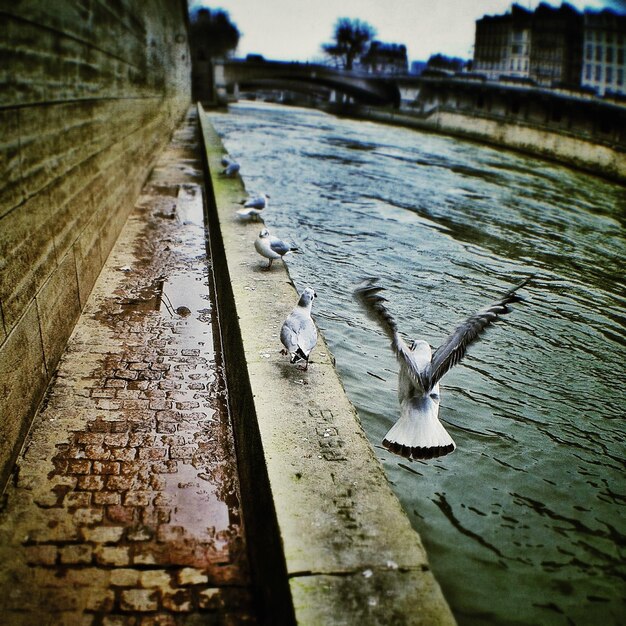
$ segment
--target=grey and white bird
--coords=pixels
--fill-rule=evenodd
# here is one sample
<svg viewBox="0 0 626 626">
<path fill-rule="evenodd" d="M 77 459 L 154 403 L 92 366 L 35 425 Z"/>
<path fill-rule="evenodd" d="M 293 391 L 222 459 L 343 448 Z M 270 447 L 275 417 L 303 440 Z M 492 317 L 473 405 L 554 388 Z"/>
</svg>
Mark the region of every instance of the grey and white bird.
<svg viewBox="0 0 626 626">
<path fill-rule="evenodd" d="M 240 164 L 226 155 L 221 158 L 221 163 L 224 168 L 221 173 L 228 177 L 233 177 L 239 172 L 240 168 Z"/>
<path fill-rule="evenodd" d="M 309 357 L 317 342 L 317 329 L 311 317 L 312 302 L 317 295 L 311 287 L 306 287 L 302 293 L 296 306 L 286 319 L 281 328 L 280 339 L 284 347 L 283 354 L 290 354 L 291 363 L 304 362 L 303 370 L 308 369 Z"/>
<path fill-rule="evenodd" d="M 269 194 L 261 193 L 257 195 L 249 197 L 243 204 L 244 208 L 254 208 L 258 210 L 263 210 L 268 206 L 270 197 L 272 197 Z"/>
<path fill-rule="evenodd" d="M 378 322 L 391 341 L 391 347 L 400 365 L 398 377 L 398 395 L 400 406 L 400 417 L 384 437 L 383 445 L 391 451 L 407 458 L 420 459 L 439 457 L 452 452 L 457 446 L 438 418 L 440 398 L 439 380 L 463 358 L 469 345 L 476 341 L 487 327 L 501 316 L 510 312 L 509 305 L 525 299 L 516 292 L 530 280 L 530 276 L 508 291 L 496 302 L 471 316 L 459 325 L 455 329 L 434 352 L 425 340 L 414 340 L 407 344 L 399 334 L 396 322 L 385 306 L 386 300 L 380 293 L 384 289 L 377 284 L 377 279 L 367 279 L 353 292 L 370 317 Z"/>
<path fill-rule="evenodd" d="M 298 248 L 279 239 L 270 235 L 269 231 L 264 228 L 260 232 L 254 243 L 255 248 L 260 255 L 270 260 L 266 270 L 270 269 L 274 260 L 283 257 L 288 253 L 298 251 Z"/>
<path fill-rule="evenodd" d="M 243 203 L 243 208 L 236 211 L 237 215 L 240 219 L 248 220 L 257 219 L 263 221 L 262 214 L 269 204 L 269 195 L 262 193 L 260 195 L 251 197 Z"/>
</svg>

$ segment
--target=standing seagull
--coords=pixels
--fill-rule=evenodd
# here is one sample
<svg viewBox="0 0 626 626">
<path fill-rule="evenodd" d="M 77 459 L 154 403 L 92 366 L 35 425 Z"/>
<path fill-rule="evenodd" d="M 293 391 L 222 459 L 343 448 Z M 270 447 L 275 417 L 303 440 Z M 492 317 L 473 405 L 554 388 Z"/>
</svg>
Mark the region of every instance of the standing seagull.
<svg viewBox="0 0 626 626">
<path fill-rule="evenodd" d="M 408 346 L 398 332 L 396 322 L 385 306 L 386 299 L 378 293 L 384 289 L 376 284 L 376 279 L 368 279 L 355 290 L 355 296 L 391 339 L 391 347 L 400 363 L 398 393 L 401 410 L 400 417 L 384 438 L 383 445 L 391 451 L 407 458 L 420 459 L 442 456 L 453 451 L 457 446 L 438 419 L 440 395 L 439 390 L 439 381 L 452 367 L 461 361 L 469 345 L 478 339 L 482 332 L 501 315 L 509 313 L 509 305 L 524 300 L 516 292 L 530 280 L 530 276 L 504 294 L 500 300 L 473 315 L 456 327 L 452 334 L 433 353 L 429 344 L 422 340 L 414 340 Z"/>
<path fill-rule="evenodd" d="M 317 341 L 317 329 L 311 317 L 312 304 L 316 294 L 312 288 L 308 287 L 303 291 L 297 304 L 283 324 L 280 335 L 281 342 L 286 347 L 281 353 L 291 355 L 291 363 L 305 361 L 304 371 L 308 368 L 309 356 Z"/>
<path fill-rule="evenodd" d="M 269 195 L 263 193 L 254 197 L 250 197 L 243 205 L 244 208 L 237 210 L 237 217 L 244 219 L 258 219 L 264 221 L 261 215 L 265 208 L 266 209 L 269 204 Z"/>
<path fill-rule="evenodd" d="M 268 270 L 272 267 L 273 260 L 280 258 L 289 253 L 298 251 L 298 248 L 287 243 L 275 237 L 271 236 L 267 229 L 262 229 L 254 243 L 256 251 L 262 256 L 269 259 L 269 263 L 266 269 Z"/>
<path fill-rule="evenodd" d="M 244 208 L 253 208 L 261 210 L 267 207 L 269 203 L 270 194 L 261 193 L 260 195 L 254 196 L 249 197 L 245 202 L 242 202 Z"/>
</svg>

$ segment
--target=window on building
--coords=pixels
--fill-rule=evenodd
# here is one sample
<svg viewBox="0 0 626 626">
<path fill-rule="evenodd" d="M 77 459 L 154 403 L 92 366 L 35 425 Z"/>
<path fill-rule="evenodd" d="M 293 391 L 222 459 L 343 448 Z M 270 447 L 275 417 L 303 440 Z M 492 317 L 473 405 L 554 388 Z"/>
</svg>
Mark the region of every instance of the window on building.
<svg viewBox="0 0 626 626">
<path fill-rule="evenodd" d="M 622 64 L 624 63 L 624 49 L 620 47 L 620 48 L 617 49 L 617 63 L 621 65 Z"/>
<path fill-rule="evenodd" d="M 595 72 L 595 81 L 600 82 L 602 79 L 602 66 L 600 65 L 596 65 Z"/>
<path fill-rule="evenodd" d="M 596 45 L 596 61 L 601 61 L 602 59 L 602 46 L 600 45 Z"/>
<path fill-rule="evenodd" d="M 623 69 L 618 69 L 617 72 L 617 85 L 622 86 L 624 83 L 624 73 Z"/>
<path fill-rule="evenodd" d="M 586 49 L 586 58 L 587 60 L 591 60 L 593 57 L 593 45 L 591 44 L 587 44 Z"/>
<path fill-rule="evenodd" d="M 590 81 L 592 76 L 592 66 L 590 65 L 586 65 L 585 68 L 585 79 Z"/>
<path fill-rule="evenodd" d="M 608 83 L 612 83 L 613 79 L 613 68 L 611 67 L 607 67 L 606 70 L 606 82 Z"/>
<path fill-rule="evenodd" d="M 608 63 L 612 63 L 613 61 L 613 47 L 610 47 L 610 46 L 606 48 L 606 55 L 605 55 L 607 64 Z"/>
</svg>

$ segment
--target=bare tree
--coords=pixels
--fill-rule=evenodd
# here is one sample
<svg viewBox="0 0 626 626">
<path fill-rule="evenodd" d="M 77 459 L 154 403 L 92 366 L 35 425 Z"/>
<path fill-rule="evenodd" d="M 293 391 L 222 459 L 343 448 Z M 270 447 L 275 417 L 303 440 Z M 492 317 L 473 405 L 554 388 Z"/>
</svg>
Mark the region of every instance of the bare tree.
<svg viewBox="0 0 626 626">
<path fill-rule="evenodd" d="M 357 19 L 343 18 L 339 18 L 335 25 L 333 35 L 334 43 L 323 44 L 322 48 L 325 53 L 339 61 L 345 69 L 352 70 L 356 59 L 366 52 L 370 43 L 376 34 L 376 29 L 366 22 Z"/>
<path fill-rule="evenodd" d="M 190 34 L 190 41 L 192 49 L 195 53 L 195 57 L 201 60 L 207 60 L 226 55 L 230 51 L 235 50 L 239 42 L 240 33 L 236 25 L 231 21 L 228 13 L 220 9 L 216 10 L 202 8 L 191 15 Z"/>
</svg>

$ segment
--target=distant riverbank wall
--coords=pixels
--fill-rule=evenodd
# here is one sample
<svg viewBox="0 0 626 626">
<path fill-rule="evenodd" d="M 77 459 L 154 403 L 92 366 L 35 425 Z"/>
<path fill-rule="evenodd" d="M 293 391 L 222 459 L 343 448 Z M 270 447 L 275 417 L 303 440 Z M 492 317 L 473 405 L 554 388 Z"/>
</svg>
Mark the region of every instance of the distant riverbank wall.
<svg viewBox="0 0 626 626">
<path fill-rule="evenodd" d="M 626 103 L 602 99 L 589 95 L 510 84 L 486 83 L 479 80 L 447 78 L 399 79 L 402 103 L 399 109 L 350 105 L 331 109 L 346 115 L 448 134 L 521 151 L 528 154 L 560 162 L 622 183 L 626 183 Z"/>
<path fill-rule="evenodd" d="M 62 0 L 55 2 L 3 3 L 0 14 L 4 30 L 0 52 L 7 72 L 0 95 L 1 142 L 0 157 L 4 176 L 0 184 L 0 492 L 4 487 L 31 420 L 96 279 L 155 161 L 191 102 L 187 10 L 184 0 L 168 0 L 80 3 Z"/>
</svg>

